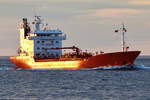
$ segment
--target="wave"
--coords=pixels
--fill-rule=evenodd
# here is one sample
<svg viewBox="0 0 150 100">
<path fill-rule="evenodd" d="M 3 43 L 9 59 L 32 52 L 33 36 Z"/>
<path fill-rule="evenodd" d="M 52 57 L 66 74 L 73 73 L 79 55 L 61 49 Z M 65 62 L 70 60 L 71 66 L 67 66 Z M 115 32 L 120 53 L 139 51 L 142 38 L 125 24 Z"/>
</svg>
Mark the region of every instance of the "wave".
<svg viewBox="0 0 150 100">
<path fill-rule="evenodd" d="M 22 70 L 35 71 L 50 71 L 53 70 L 51 71 L 56 70 L 61 70 L 70 71 L 74 71 L 78 70 L 76 71 L 83 70 L 87 70 L 85 71 L 90 70 L 138 70 L 142 69 L 140 70 L 145 69 L 150 69 L 150 67 L 147 67 L 143 65 L 129 65 L 125 66 L 113 66 L 107 67 L 109 66 L 103 67 L 90 68 L 82 69 L 19 69 L 21 68 L 15 70 L 20 70 L 24 71 Z"/>
<path fill-rule="evenodd" d="M 109 66 L 103 67 L 90 68 L 84 69 L 25 69 L 17 68 L 16 66 L 6 67 L 2 66 L 4 67 L 0 67 L 0 70 L 11 70 L 26 71 L 43 71 L 58 70 L 64 70 L 68 71 L 83 70 L 150 70 L 150 66 L 140 65 L 129 65 L 131 66 L 127 65 L 129 66 L 113 66 L 107 67 Z"/>
</svg>

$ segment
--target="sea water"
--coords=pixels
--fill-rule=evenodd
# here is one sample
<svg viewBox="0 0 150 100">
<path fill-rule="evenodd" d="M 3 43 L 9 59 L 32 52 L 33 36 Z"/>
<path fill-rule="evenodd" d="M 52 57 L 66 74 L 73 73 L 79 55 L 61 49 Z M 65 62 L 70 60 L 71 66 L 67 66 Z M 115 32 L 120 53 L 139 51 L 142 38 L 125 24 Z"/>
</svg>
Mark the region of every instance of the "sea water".
<svg viewBox="0 0 150 100">
<path fill-rule="evenodd" d="M 150 57 L 141 57 L 137 59 L 135 63 L 136 69 L 132 70 L 103 70 L 91 69 L 85 70 L 16 70 L 14 69 L 15 65 L 14 65 L 9 61 L 8 57 L 0 57 L 0 100 L 150 100 Z"/>
</svg>

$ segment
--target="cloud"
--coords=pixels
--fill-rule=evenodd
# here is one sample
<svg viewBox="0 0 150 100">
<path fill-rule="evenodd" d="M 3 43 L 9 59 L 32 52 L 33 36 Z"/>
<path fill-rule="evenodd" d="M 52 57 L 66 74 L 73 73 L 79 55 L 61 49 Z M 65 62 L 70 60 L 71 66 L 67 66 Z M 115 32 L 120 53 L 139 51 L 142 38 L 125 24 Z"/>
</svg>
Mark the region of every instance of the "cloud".
<svg viewBox="0 0 150 100">
<path fill-rule="evenodd" d="M 149 17 L 147 16 L 150 16 L 150 9 L 140 9 L 124 8 L 109 8 L 105 9 L 102 9 L 88 10 L 85 12 L 84 12 L 81 14 L 74 17 L 77 21 L 85 22 L 91 24 L 100 24 L 102 25 L 116 23 L 120 23 L 122 21 L 124 22 L 125 21 L 129 23 L 132 23 L 139 22 L 139 21 L 144 24 L 147 25 L 147 20 Z"/>
<path fill-rule="evenodd" d="M 109 8 L 111 9 L 99 9 L 89 13 L 89 16 L 97 17 L 112 18 L 126 17 L 134 15 L 133 16 L 140 14 L 147 13 L 150 11 L 144 10 L 135 9 L 125 8 L 113 8 L 115 9 Z"/>
<path fill-rule="evenodd" d="M 45 2 L 49 3 L 56 2 L 81 2 L 79 3 L 86 2 L 96 2 L 99 0 L 37 0 L 39 1 L 35 0 L 12 0 L 14 1 L 6 0 L 1 0 L 0 3 L 21 3 L 26 2 L 27 3 L 28 2 L 33 3 L 34 1 L 34 3 L 38 2 L 42 2 L 40 3 Z"/>
<path fill-rule="evenodd" d="M 150 0 L 132 0 L 128 1 L 128 4 L 137 5 L 150 5 Z"/>
</svg>

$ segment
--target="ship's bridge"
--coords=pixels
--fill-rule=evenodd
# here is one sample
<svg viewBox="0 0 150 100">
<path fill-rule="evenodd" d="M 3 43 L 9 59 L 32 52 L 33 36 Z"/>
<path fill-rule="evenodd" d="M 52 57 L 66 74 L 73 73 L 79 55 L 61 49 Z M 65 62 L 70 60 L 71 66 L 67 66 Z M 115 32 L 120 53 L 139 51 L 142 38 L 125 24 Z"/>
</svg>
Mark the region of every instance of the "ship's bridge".
<svg viewBox="0 0 150 100">
<path fill-rule="evenodd" d="M 66 40 L 66 34 L 62 34 L 64 33 L 60 30 L 56 29 L 57 30 L 36 30 L 32 33 L 29 33 L 29 36 L 27 37 L 29 40 L 33 40 L 34 42 L 34 57 L 40 58 L 44 58 L 47 57 L 45 58 L 49 57 L 47 58 L 52 57 L 58 57 L 62 55 L 62 50 L 47 50 L 47 48 L 61 48 L 62 46 L 62 40 Z"/>
<path fill-rule="evenodd" d="M 47 58 L 60 57 L 62 54 L 62 50 L 46 49 L 49 48 L 62 48 L 62 40 L 66 40 L 66 34 L 64 34 L 61 30 L 57 29 L 52 29 L 47 26 L 47 24 L 42 23 L 41 17 L 39 16 L 35 16 L 35 20 L 31 23 L 34 25 L 33 30 L 30 30 L 30 27 L 28 23 L 26 18 L 23 19 L 23 27 L 20 28 L 20 42 L 21 50 L 27 54 L 36 58 Z"/>
</svg>

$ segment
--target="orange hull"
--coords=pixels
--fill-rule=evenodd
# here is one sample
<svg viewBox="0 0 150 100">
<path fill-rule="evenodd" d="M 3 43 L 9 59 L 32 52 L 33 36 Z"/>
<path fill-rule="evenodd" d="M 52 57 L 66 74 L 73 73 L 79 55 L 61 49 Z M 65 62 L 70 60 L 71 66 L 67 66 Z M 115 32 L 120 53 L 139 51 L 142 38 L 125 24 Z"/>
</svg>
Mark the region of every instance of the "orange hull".
<svg viewBox="0 0 150 100">
<path fill-rule="evenodd" d="M 94 56 L 93 56 L 89 58 L 70 58 L 52 59 L 47 59 L 35 60 L 32 58 L 28 56 L 18 56 L 10 57 L 11 62 L 18 66 L 19 68 L 28 69 L 78 69 L 89 68 L 104 67 L 117 66 L 130 65 L 134 64 L 134 62 L 136 58 L 140 53 L 140 51 L 129 51 L 127 52 L 121 52 L 107 53 L 101 54 Z"/>
</svg>

